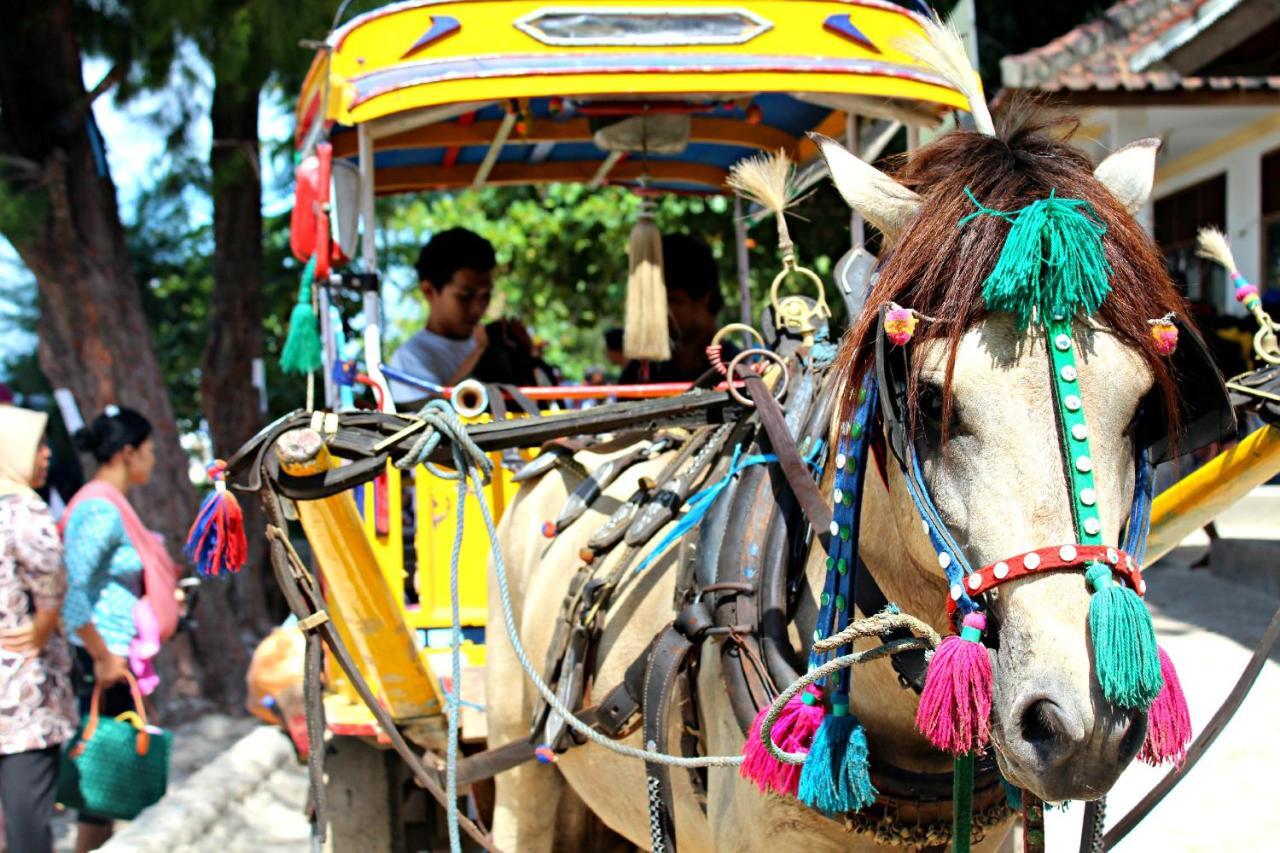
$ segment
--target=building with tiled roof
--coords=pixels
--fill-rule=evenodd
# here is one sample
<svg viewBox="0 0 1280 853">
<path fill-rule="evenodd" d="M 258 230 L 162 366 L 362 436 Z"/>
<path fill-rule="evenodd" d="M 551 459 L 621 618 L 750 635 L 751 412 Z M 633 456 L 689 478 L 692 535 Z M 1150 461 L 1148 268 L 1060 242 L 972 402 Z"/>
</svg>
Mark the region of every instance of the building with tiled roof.
<svg viewBox="0 0 1280 853">
<path fill-rule="evenodd" d="M 1280 298 L 1280 0 L 1122 0 L 1097 17 L 1037 49 L 1002 59 L 1002 101 L 1024 90 L 1077 110 L 1084 116 L 1083 138 L 1098 156 L 1137 138 L 1158 137 L 1163 140 L 1153 200 L 1144 214 L 1192 300 L 1211 302 L 1223 311 L 1238 311 L 1219 272 L 1196 259 L 1192 250 L 1196 228 L 1214 223 L 1227 230 L 1243 271 L 1274 289 L 1271 299 Z"/>
</svg>

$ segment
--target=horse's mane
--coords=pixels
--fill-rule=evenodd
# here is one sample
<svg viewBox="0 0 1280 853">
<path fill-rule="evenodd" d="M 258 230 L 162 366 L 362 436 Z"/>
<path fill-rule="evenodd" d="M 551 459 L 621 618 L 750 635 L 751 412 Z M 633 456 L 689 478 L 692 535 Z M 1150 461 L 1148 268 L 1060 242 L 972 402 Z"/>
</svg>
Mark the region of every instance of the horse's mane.
<svg viewBox="0 0 1280 853">
<path fill-rule="evenodd" d="M 863 314 L 846 333 L 839 353 L 838 374 L 857 384 L 873 366 L 878 307 L 888 300 L 947 322 L 921 322 L 913 340 L 948 339 L 950 349 L 944 393 L 943 423 L 950 422 L 954 361 L 961 335 L 988 314 L 981 290 L 1002 249 L 1010 225 L 997 217 L 981 216 L 958 228 L 960 221 L 975 210 L 964 190 L 966 186 L 985 207 L 1012 212 L 1056 191 L 1057 196 L 1087 200 L 1108 230 L 1102 240 L 1112 270 L 1111 291 L 1095 318 L 1144 357 L 1165 400 L 1165 412 L 1176 413 L 1174 381 L 1166 358 L 1155 349 L 1148 320 L 1173 312 L 1185 319 L 1185 302 L 1172 283 L 1154 241 L 1093 174 L 1093 163 L 1069 141 L 1079 122 L 1073 118 L 1050 118 L 1028 103 L 1014 103 L 997 118 L 997 136 L 954 130 L 909 155 L 895 177 L 923 197 L 922 208 L 886 257 Z M 914 376 L 911 383 L 914 398 L 917 384 Z"/>
</svg>

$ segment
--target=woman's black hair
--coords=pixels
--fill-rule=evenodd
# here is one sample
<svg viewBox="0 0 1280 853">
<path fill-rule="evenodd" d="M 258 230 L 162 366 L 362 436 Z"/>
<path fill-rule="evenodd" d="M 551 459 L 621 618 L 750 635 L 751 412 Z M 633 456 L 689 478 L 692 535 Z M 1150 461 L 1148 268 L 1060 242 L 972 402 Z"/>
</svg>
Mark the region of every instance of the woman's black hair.
<svg viewBox="0 0 1280 853">
<path fill-rule="evenodd" d="M 88 427 L 78 430 L 74 436 L 74 441 L 78 449 L 90 454 L 100 463 L 108 461 L 126 447 L 138 447 L 150 437 L 153 429 L 151 423 L 137 411 L 126 408 L 109 406 L 106 411 L 96 417 Z"/>
</svg>

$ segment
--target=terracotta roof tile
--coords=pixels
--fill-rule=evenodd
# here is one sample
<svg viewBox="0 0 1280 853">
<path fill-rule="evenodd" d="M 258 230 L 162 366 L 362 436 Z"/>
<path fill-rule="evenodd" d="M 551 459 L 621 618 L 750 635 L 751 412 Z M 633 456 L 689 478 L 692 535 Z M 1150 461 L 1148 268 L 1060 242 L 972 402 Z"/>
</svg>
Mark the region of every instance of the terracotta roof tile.
<svg viewBox="0 0 1280 853">
<path fill-rule="evenodd" d="M 1122 0 L 1109 8 L 1098 18 L 1080 25 L 1045 45 L 1022 54 L 1005 57 L 1000 63 L 1005 88 L 1034 89 L 1045 91 L 1142 91 L 1256 89 L 1280 89 L 1280 77 L 1183 77 L 1174 70 L 1156 65 L 1137 71 L 1132 70 L 1132 60 L 1173 28 L 1195 17 L 1210 0 Z"/>
</svg>

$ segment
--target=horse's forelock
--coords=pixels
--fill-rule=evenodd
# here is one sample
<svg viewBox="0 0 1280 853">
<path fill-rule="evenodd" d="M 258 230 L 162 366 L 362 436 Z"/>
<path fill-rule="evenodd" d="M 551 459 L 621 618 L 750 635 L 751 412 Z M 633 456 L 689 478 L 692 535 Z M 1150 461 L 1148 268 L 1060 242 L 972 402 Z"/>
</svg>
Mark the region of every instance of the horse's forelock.
<svg viewBox="0 0 1280 853">
<path fill-rule="evenodd" d="M 1148 320 L 1173 312 L 1185 318 L 1185 302 L 1174 287 L 1155 244 L 1140 225 L 1093 175 L 1093 164 L 1069 141 L 1079 123 L 1073 118 L 1049 118 L 1027 103 L 1016 103 L 997 117 L 997 137 L 954 130 L 908 156 L 896 178 L 923 197 L 921 210 L 886 257 L 864 313 L 843 339 L 838 363 L 841 373 L 858 383 L 873 366 L 878 306 L 889 300 L 946 322 L 921 322 L 914 341 L 946 338 L 950 346 L 944 392 L 944 424 L 950 419 L 955 349 L 963 333 L 987 315 L 981 290 L 1002 249 L 1010 226 L 998 217 L 977 217 L 960 229 L 959 222 L 975 210 L 964 191 L 967 186 L 984 206 L 1012 212 L 1055 191 L 1058 197 L 1087 200 L 1108 229 L 1102 241 L 1112 270 L 1111 291 L 1099 313 L 1100 322 L 1143 356 L 1165 400 L 1170 430 L 1176 429 L 1176 388 L 1166 359 L 1154 348 Z M 917 383 L 912 376 L 912 410 Z"/>
</svg>

